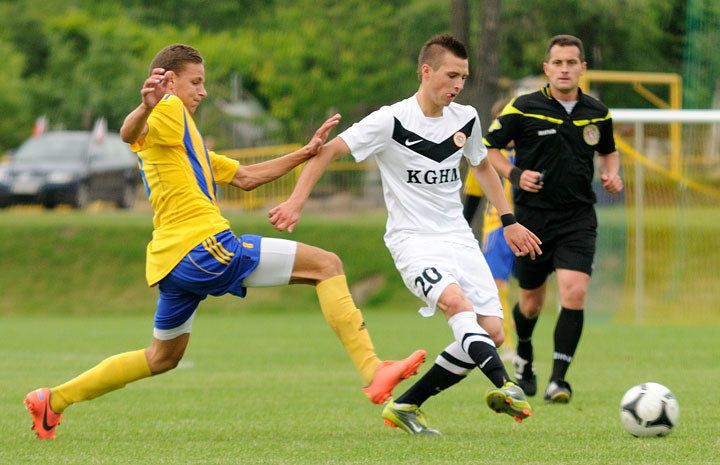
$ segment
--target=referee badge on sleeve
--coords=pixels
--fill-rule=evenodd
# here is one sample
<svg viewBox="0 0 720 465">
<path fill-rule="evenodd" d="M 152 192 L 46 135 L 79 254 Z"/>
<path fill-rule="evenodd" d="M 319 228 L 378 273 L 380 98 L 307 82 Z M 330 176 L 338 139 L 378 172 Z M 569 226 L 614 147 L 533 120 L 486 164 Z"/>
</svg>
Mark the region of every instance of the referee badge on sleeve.
<svg viewBox="0 0 720 465">
<path fill-rule="evenodd" d="M 458 148 L 462 148 L 465 144 L 467 139 L 467 136 L 461 131 L 457 131 L 453 136 L 453 141 Z"/>
<path fill-rule="evenodd" d="M 598 127 L 594 124 L 588 124 L 583 130 L 583 138 L 586 143 L 591 146 L 598 145 L 600 138 L 600 132 Z"/>
</svg>

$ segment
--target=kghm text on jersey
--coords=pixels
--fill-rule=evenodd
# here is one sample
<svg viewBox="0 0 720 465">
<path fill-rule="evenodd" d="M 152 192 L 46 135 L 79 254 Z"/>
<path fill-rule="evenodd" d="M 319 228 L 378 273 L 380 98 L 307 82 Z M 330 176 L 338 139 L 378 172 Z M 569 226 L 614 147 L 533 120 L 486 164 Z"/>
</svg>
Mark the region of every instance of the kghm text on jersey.
<svg viewBox="0 0 720 465">
<path fill-rule="evenodd" d="M 459 181 L 459 174 L 457 168 L 447 168 L 449 169 L 433 170 L 407 170 L 408 177 L 406 182 L 410 184 L 440 184 Z"/>
</svg>

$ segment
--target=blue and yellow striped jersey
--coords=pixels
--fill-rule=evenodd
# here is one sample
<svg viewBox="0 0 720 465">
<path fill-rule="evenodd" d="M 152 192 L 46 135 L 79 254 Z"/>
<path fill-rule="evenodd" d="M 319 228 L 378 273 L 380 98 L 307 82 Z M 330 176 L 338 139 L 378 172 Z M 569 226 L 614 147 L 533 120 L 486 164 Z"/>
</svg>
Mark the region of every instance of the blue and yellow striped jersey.
<svg viewBox="0 0 720 465">
<path fill-rule="evenodd" d="M 154 285 L 169 273 L 189 251 L 206 239 L 229 228 L 229 223 L 221 214 L 216 201 L 217 185 L 224 186 L 231 181 L 237 170 L 239 162 L 207 150 L 203 140 L 191 116 L 178 97 L 168 94 L 153 110 L 147 122 L 149 130 L 144 138 L 131 145 L 132 150 L 137 152 L 141 173 L 149 200 L 155 213 L 153 221 L 154 229 L 152 239 L 147 248 L 146 277 L 149 285 Z"/>
</svg>

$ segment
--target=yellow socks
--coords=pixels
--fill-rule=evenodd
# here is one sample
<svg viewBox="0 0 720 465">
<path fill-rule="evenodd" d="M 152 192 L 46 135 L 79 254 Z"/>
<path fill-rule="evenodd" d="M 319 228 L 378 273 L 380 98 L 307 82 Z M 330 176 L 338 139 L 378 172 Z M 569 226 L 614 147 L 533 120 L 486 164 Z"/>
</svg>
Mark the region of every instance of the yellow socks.
<svg viewBox="0 0 720 465">
<path fill-rule="evenodd" d="M 341 341 L 361 376 L 364 385 L 369 385 L 374 377 L 376 368 L 380 361 L 375 352 L 371 339 L 364 322 L 361 312 L 356 308 L 348 287 L 345 275 L 339 275 L 321 282 L 316 286 L 316 290 L 322 311 L 330 326 Z"/>
<path fill-rule="evenodd" d="M 504 319 L 503 320 L 503 328 L 505 335 L 505 339 L 501 347 L 508 349 L 514 349 L 513 337 L 514 329 L 512 326 L 513 317 L 511 311 L 511 307 L 508 306 L 508 294 L 509 290 L 507 285 L 503 286 L 498 286 L 499 297 L 502 305 Z"/>
<path fill-rule="evenodd" d="M 66 407 L 73 403 L 92 399 L 109 392 L 123 387 L 129 383 L 152 375 L 145 355 L 145 349 L 128 352 L 109 357 L 94 367 L 71 380 L 61 385 L 51 389 L 50 407 L 58 414 L 63 412 Z"/>
</svg>

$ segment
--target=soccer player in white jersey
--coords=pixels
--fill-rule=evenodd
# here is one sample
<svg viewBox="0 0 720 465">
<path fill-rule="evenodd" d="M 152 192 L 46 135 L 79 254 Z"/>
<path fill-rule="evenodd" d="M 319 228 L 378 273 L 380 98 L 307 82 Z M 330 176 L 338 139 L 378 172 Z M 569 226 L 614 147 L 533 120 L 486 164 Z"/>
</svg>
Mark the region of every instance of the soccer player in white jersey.
<svg viewBox="0 0 720 465">
<path fill-rule="evenodd" d="M 427 304 L 419 312 L 424 316 L 431 316 L 438 308 L 443 312 L 454 335 L 454 340 L 437 359 L 435 365 L 423 378 L 428 397 L 456 383 L 477 365 L 494 385 L 484 396 L 491 409 L 508 414 L 520 421 L 531 415 L 531 408 L 522 390 L 510 381 L 496 349 L 503 341 L 502 310 L 495 284 L 472 231 L 463 216 L 460 192 L 462 185 L 459 168 L 462 157 L 466 157 L 480 185 L 503 218 L 505 238 L 516 255 L 540 255 L 539 239 L 515 220 L 505 198 L 499 178 L 486 156 L 478 116 L 475 108 L 454 103 L 468 75 L 468 57 L 464 45 L 450 35 L 436 35 L 423 45 L 418 61 L 419 89 L 414 96 L 374 112 L 342 133 L 325 146 L 305 167 L 291 196 L 269 212 L 271 222 L 277 230 L 293 230 L 312 188 L 330 162 L 351 152 L 357 162 L 373 157 L 380 170 L 388 216 L 385 242 L 407 287 Z M 436 430 L 428 428 L 417 403 L 404 399 L 404 395 L 386 406 L 382 414 L 389 425 L 399 427 L 412 434 L 439 434 Z"/>
</svg>

